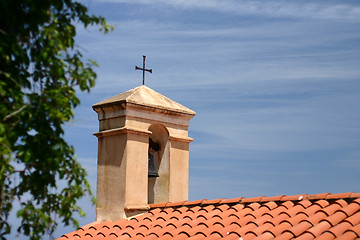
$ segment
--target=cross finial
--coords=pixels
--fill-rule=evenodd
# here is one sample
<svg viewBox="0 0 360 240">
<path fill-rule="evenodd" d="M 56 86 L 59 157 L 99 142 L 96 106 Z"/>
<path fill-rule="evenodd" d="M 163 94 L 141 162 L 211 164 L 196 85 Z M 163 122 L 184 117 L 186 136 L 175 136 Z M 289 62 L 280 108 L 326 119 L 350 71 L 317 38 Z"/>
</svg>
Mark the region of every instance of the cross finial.
<svg viewBox="0 0 360 240">
<path fill-rule="evenodd" d="M 135 66 L 135 70 L 142 70 L 143 72 L 143 86 L 145 83 L 145 71 L 147 71 L 151 73 L 152 73 L 152 69 L 146 69 L 145 66 L 145 60 L 146 56 L 143 56 L 143 66 L 142 68 Z"/>
</svg>

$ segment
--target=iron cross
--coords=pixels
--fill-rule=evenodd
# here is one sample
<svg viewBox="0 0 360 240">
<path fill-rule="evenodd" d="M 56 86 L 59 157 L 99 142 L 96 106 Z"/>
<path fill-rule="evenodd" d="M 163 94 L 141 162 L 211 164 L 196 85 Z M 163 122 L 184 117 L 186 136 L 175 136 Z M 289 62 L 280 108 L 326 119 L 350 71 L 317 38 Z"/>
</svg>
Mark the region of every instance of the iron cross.
<svg viewBox="0 0 360 240">
<path fill-rule="evenodd" d="M 146 56 L 143 56 L 143 66 L 142 68 L 135 66 L 135 70 L 142 70 L 143 72 L 143 86 L 145 82 L 145 71 L 147 71 L 151 73 L 152 73 L 152 69 L 146 69 L 145 66 L 145 60 Z"/>
</svg>

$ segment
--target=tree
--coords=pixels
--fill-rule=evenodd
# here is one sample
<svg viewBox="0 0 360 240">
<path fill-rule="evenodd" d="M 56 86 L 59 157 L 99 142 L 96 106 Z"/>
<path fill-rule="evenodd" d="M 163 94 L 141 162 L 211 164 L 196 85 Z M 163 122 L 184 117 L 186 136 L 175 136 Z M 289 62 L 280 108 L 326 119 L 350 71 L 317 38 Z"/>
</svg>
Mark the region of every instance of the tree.
<svg viewBox="0 0 360 240">
<path fill-rule="evenodd" d="M 5 239 L 12 229 L 7 220 L 16 200 L 21 207 L 16 213 L 21 222 L 17 231 L 34 239 L 38 239 L 46 233 L 52 233 L 60 221 L 67 225 L 78 225 L 74 213 L 85 214 L 75 202 L 86 194 L 93 196 L 86 178 L 86 172 L 76 160 L 73 147 L 65 143 L 63 125 L 73 117 L 73 109 L 80 103 L 75 91 L 88 91 L 94 86 L 96 75 L 93 68 L 97 63 L 91 60 L 84 60 L 80 48 L 75 46 L 76 25 L 85 26 L 96 25 L 106 34 L 111 28 L 103 17 L 90 15 L 85 6 L 72 0 L 1 0 L 0 5 L 0 144 L 0 238 Z"/>
</svg>

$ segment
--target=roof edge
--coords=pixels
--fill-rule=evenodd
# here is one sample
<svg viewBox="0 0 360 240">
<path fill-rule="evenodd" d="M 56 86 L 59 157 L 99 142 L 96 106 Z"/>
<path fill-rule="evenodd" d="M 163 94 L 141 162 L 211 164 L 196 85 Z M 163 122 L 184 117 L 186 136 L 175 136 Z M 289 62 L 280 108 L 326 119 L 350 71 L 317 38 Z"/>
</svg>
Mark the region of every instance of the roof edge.
<svg viewBox="0 0 360 240">
<path fill-rule="evenodd" d="M 104 107 L 109 107 L 115 105 L 128 104 L 132 104 L 137 105 L 142 107 L 153 108 L 164 110 L 172 112 L 175 112 L 192 116 L 196 116 L 196 112 L 186 107 L 179 103 L 178 103 L 146 86 L 142 85 L 135 88 L 131 89 L 127 91 L 99 102 L 91 106 L 96 112 L 96 109 Z"/>
<path fill-rule="evenodd" d="M 210 200 L 204 199 L 193 201 L 169 202 L 157 203 L 149 205 L 150 209 L 161 208 L 169 208 L 187 206 L 197 205 L 202 206 L 211 205 L 232 204 L 236 204 L 241 203 L 248 204 L 257 202 L 259 203 L 270 202 L 274 201 L 275 202 L 296 201 L 309 200 L 328 200 L 349 199 L 360 198 L 360 193 L 350 192 L 345 193 L 331 194 L 332 193 L 312 194 L 307 194 L 289 195 L 291 196 L 284 195 L 269 197 L 263 196 L 259 197 L 247 198 L 242 197 L 238 198 L 228 199 L 223 199 L 225 198 Z"/>
</svg>

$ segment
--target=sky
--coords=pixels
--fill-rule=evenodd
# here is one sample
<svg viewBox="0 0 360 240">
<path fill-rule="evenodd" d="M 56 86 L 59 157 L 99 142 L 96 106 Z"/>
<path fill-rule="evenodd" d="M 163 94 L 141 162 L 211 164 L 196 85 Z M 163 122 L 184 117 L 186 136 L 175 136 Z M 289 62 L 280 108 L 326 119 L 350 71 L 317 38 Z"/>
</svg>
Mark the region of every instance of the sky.
<svg viewBox="0 0 360 240">
<path fill-rule="evenodd" d="M 190 173 L 189 200 L 324 193 L 360 192 L 360 1 L 299 1 L 173 0 L 82 0 L 90 12 L 105 17 L 115 28 L 110 34 L 104 35 L 94 28 L 77 30 L 77 46 L 84 51 L 84 58 L 90 58 L 99 62 L 97 84 L 91 92 L 79 94 L 81 104 L 75 111 L 75 118 L 65 126 L 66 140 L 75 147 L 78 159 L 87 170 L 92 188 L 96 194 L 97 138 L 92 134 L 98 131 L 97 114 L 91 109 L 93 104 L 136 87 L 142 84 L 142 71 L 135 71 L 135 65 L 142 66 L 142 56 L 146 54 L 147 68 L 153 68 L 153 74 L 146 74 L 146 86 L 195 111 L 197 115 L 190 121 L 189 134 L 194 140 L 190 145 Z M 87 197 L 79 202 L 88 215 L 80 220 L 80 226 L 95 221 L 95 208 Z M 59 237 L 73 229 L 60 227 L 54 236 Z"/>
</svg>

